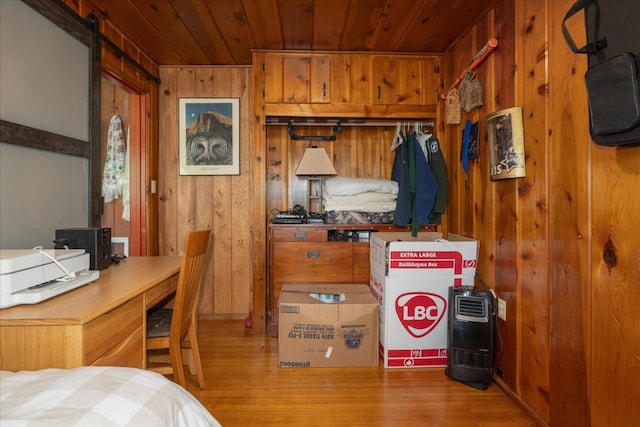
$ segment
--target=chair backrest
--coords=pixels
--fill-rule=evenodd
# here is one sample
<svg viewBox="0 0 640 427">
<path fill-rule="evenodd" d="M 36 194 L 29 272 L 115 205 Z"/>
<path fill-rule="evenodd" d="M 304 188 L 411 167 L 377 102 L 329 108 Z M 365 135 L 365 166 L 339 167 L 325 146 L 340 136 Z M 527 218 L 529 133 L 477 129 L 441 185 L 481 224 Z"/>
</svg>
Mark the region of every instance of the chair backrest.
<svg viewBox="0 0 640 427">
<path fill-rule="evenodd" d="M 199 297 L 204 269 L 204 264 L 209 245 L 211 230 L 187 231 L 177 287 L 170 329 L 170 337 L 180 338 L 186 333 L 192 318 L 196 313 Z"/>
</svg>

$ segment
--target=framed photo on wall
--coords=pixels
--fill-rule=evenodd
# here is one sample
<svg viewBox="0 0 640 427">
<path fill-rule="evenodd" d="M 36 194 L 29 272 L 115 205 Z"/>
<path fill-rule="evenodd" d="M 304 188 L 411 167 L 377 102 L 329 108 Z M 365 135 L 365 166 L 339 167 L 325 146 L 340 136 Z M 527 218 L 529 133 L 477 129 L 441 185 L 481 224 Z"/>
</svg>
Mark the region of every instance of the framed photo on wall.
<svg viewBox="0 0 640 427">
<path fill-rule="evenodd" d="M 525 151 L 523 131 L 522 107 L 514 107 L 492 113 L 487 116 L 488 148 L 489 151 L 488 155 L 490 164 L 490 176 L 491 180 L 498 180 L 502 179 L 522 177 L 526 176 L 525 161 Z"/>
<path fill-rule="evenodd" d="M 239 114 L 239 98 L 179 98 L 179 167 L 180 175 L 238 175 L 240 171 L 239 147 L 240 143 L 239 136 L 240 119 Z"/>
</svg>

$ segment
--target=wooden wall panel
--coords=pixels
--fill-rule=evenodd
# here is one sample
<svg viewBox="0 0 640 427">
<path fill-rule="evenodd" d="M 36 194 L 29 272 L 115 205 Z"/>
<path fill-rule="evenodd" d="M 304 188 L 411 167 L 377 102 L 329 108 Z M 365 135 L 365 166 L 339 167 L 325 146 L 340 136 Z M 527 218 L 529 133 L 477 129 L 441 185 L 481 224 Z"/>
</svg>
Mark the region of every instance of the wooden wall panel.
<svg viewBox="0 0 640 427">
<path fill-rule="evenodd" d="M 446 155 L 447 163 L 448 179 L 450 184 L 449 191 L 449 205 L 447 208 L 447 216 L 446 220 L 449 230 L 455 233 L 464 234 L 463 226 L 465 207 L 464 199 L 466 194 L 465 187 L 465 175 L 460 160 L 460 150 L 462 139 L 462 132 L 464 128 L 465 121 L 463 118 L 459 125 L 452 124 L 446 125 L 444 139 L 442 142 Z M 460 72 L 463 68 L 462 64 L 466 65 L 472 56 L 471 36 L 469 33 L 465 35 L 465 41 L 460 41 L 445 58 L 447 63 L 452 65 L 445 67 L 444 81 L 446 87 L 457 78 Z"/>
<path fill-rule="evenodd" d="M 549 281 L 547 265 L 548 254 L 548 204 L 549 179 L 547 167 L 548 143 L 547 124 L 548 96 L 548 60 L 546 36 L 548 27 L 545 2 L 518 2 L 515 16 L 517 44 L 516 52 L 518 69 L 517 80 L 518 104 L 523 106 L 523 122 L 525 130 L 525 152 L 526 176 L 517 180 L 518 232 L 518 318 L 519 323 L 517 334 L 520 342 L 518 366 L 519 376 L 519 394 L 538 415 L 549 420 L 549 352 L 549 295 L 547 285 Z"/>
<path fill-rule="evenodd" d="M 591 217 L 591 196 L 589 186 L 592 157 L 592 146 L 588 131 L 587 101 L 583 75 L 586 70 L 586 58 L 572 54 L 560 32 L 562 18 L 573 2 L 569 0 L 557 1 L 546 1 L 549 8 L 549 131 L 549 203 L 549 261 L 550 323 L 549 352 L 550 366 L 549 379 L 550 425 L 564 424 L 569 420 L 579 425 L 590 425 L 590 400 L 589 379 L 591 372 L 589 359 L 591 298 L 591 270 L 589 256 Z"/>
<path fill-rule="evenodd" d="M 475 231 L 474 222 L 474 198 L 476 187 L 473 185 L 477 174 L 477 168 L 469 167 L 465 173 L 461 159 L 462 145 L 463 140 L 462 135 L 466 125 L 466 121 L 474 122 L 476 112 L 474 111 L 463 115 L 463 120 L 458 129 L 457 135 L 454 135 L 454 139 L 453 150 L 459 152 L 457 156 L 452 157 L 452 167 L 455 167 L 458 173 L 455 182 L 458 193 L 460 205 L 459 230 L 458 234 L 462 234 L 468 236 L 473 236 Z M 458 63 L 462 64 L 474 56 L 481 46 L 477 38 L 475 28 L 465 35 L 457 44 L 457 53 Z"/>
<path fill-rule="evenodd" d="M 499 181 L 491 181 L 489 185 L 494 186 L 496 207 L 494 211 L 496 251 L 495 272 L 494 282 L 496 292 L 506 303 L 506 322 L 499 321 L 498 325 L 504 346 L 502 354 L 497 357 L 497 375 L 512 389 L 518 391 L 517 365 L 518 353 L 518 341 L 517 326 L 519 322 L 517 307 L 518 274 L 517 269 L 518 241 L 517 182 L 513 178 Z M 515 3 L 510 1 L 502 1 L 496 9 L 494 21 L 494 32 L 500 43 L 498 53 L 495 57 L 494 77 L 495 81 L 495 93 L 487 95 L 494 98 L 494 111 L 516 106 L 515 89 L 516 60 L 515 55 L 515 38 L 516 34 L 514 26 L 515 10 Z"/>
<path fill-rule="evenodd" d="M 161 95 L 159 99 L 159 108 L 160 114 L 159 125 L 159 133 L 164 136 L 160 145 L 159 160 L 159 169 L 162 173 L 162 181 L 158 183 L 159 207 L 159 242 L 159 253 L 166 255 L 179 255 L 177 238 L 176 205 L 179 157 L 177 141 L 178 131 L 178 90 L 177 83 L 180 70 L 176 68 L 164 68 L 160 70 L 162 76 Z"/>
<path fill-rule="evenodd" d="M 269 208 L 267 197 L 267 187 L 271 188 L 274 184 L 272 168 L 278 166 L 269 164 L 267 158 L 271 149 L 268 145 L 264 136 L 267 130 L 264 106 L 264 100 L 260 94 L 264 94 L 265 80 L 264 73 L 255 71 L 264 69 L 264 53 L 254 52 L 252 57 L 253 69 L 251 80 L 252 93 L 250 99 L 251 110 L 247 117 L 251 116 L 251 143 L 250 155 L 252 167 L 252 175 L 250 179 L 250 195 L 251 199 L 250 222 L 253 246 L 250 253 L 252 270 L 251 312 L 247 319 L 256 333 L 264 333 L 266 329 L 267 315 L 266 307 L 268 298 L 267 291 L 267 249 L 268 245 L 267 232 L 267 220 Z M 264 184 L 267 179 L 269 184 Z"/>
<path fill-rule="evenodd" d="M 640 362 L 640 219 L 640 199 L 637 195 L 640 182 L 640 146 L 613 148 L 592 146 L 592 159 L 593 240 L 591 247 L 592 273 L 592 333 L 590 390 L 591 394 L 591 418 L 593 426 L 636 425 L 640 419 Z"/>
<path fill-rule="evenodd" d="M 240 122 L 240 159 L 241 165 L 240 176 L 233 178 L 232 203 L 232 217 L 231 228 L 234 233 L 231 302 L 231 313 L 246 313 L 251 310 L 252 269 L 247 259 L 252 250 L 253 244 L 250 211 L 253 203 L 251 182 L 253 166 L 251 155 L 252 127 L 252 121 L 247 119 L 251 117 L 253 109 L 250 102 L 251 82 L 251 68 L 237 68 L 233 67 L 231 77 L 231 89 L 230 96 L 240 98 L 240 116 L 248 118 Z"/>
<path fill-rule="evenodd" d="M 250 146 L 251 130 L 249 92 L 251 74 L 249 67 L 161 67 L 163 94 L 160 106 L 161 115 L 167 119 L 161 122 L 160 182 L 161 204 L 160 224 L 164 233 L 161 248 L 161 254 L 181 254 L 185 234 L 187 230 L 211 228 L 213 236 L 208 262 L 205 271 L 199 312 L 202 316 L 243 317 L 249 313 L 251 305 L 251 242 L 249 181 L 251 176 Z M 240 176 L 180 176 L 178 169 L 178 99 L 187 97 L 214 98 L 240 98 Z"/>
<path fill-rule="evenodd" d="M 496 285 L 493 279 L 495 275 L 495 265 L 496 241 L 493 237 L 496 232 L 496 224 L 494 220 L 496 205 L 496 191 L 490 180 L 490 168 L 488 158 L 488 152 L 486 144 L 486 123 L 483 119 L 487 113 L 495 111 L 495 99 L 488 95 L 494 93 L 496 84 L 493 78 L 498 56 L 492 54 L 486 60 L 476 71 L 476 77 L 481 81 L 483 89 L 483 106 L 471 112 L 472 121 L 478 121 L 480 126 L 480 135 L 479 158 L 469 164 L 469 184 L 473 193 L 473 205 L 474 234 L 481 243 L 477 270 L 485 280 L 490 282 L 486 284 L 490 286 Z M 474 51 L 478 52 L 488 40 L 496 35 L 494 28 L 494 13 L 492 12 L 484 16 L 475 27 L 476 37 Z"/>
</svg>

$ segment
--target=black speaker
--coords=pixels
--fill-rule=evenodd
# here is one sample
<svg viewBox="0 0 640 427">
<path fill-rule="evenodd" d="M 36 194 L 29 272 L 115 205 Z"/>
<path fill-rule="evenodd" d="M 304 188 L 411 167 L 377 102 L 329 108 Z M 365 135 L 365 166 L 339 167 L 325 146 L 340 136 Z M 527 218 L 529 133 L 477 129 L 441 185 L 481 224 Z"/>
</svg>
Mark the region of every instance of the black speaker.
<svg viewBox="0 0 640 427">
<path fill-rule="evenodd" d="M 484 290 L 469 286 L 452 287 L 449 288 L 448 335 L 448 360 L 445 374 L 452 379 L 481 390 L 487 389 L 493 380 L 493 370 L 495 354 L 494 346 L 495 326 L 495 305 L 493 295 L 489 290 Z"/>
<path fill-rule="evenodd" d="M 56 230 L 55 241 L 55 248 L 64 248 L 65 246 L 71 249 L 85 249 L 90 255 L 90 270 L 102 270 L 108 268 L 111 264 L 111 228 L 68 228 Z"/>
</svg>

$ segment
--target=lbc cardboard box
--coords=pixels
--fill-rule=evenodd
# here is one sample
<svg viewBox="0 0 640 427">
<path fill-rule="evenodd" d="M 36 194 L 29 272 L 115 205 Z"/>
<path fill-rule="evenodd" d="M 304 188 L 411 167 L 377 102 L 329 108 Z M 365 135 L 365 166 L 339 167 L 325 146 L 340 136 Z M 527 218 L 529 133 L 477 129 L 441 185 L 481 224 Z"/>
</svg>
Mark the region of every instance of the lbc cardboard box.
<svg viewBox="0 0 640 427">
<path fill-rule="evenodd" d="M 278 302 L 279 317 L 278 352 L 280 367 L 332 367 L 355 366 L 378 366 L 378 304 L 367 285 L 283 285 Z"/>
<path fill-rule="evenodd" d="M 450 233 L 444 240 L 441 233 L 423 232 L 414 237 L 409 233 L 373 233 L 370 242 L 370 290 L 379 302 L 380 315 L 379 344 L 381 358 L 385 367 L 439 367 L 447 365 L 447 330 L 448 290 L 449 286 L 473 285 L 477 261 L 479 241 Z"/>
</svg>

